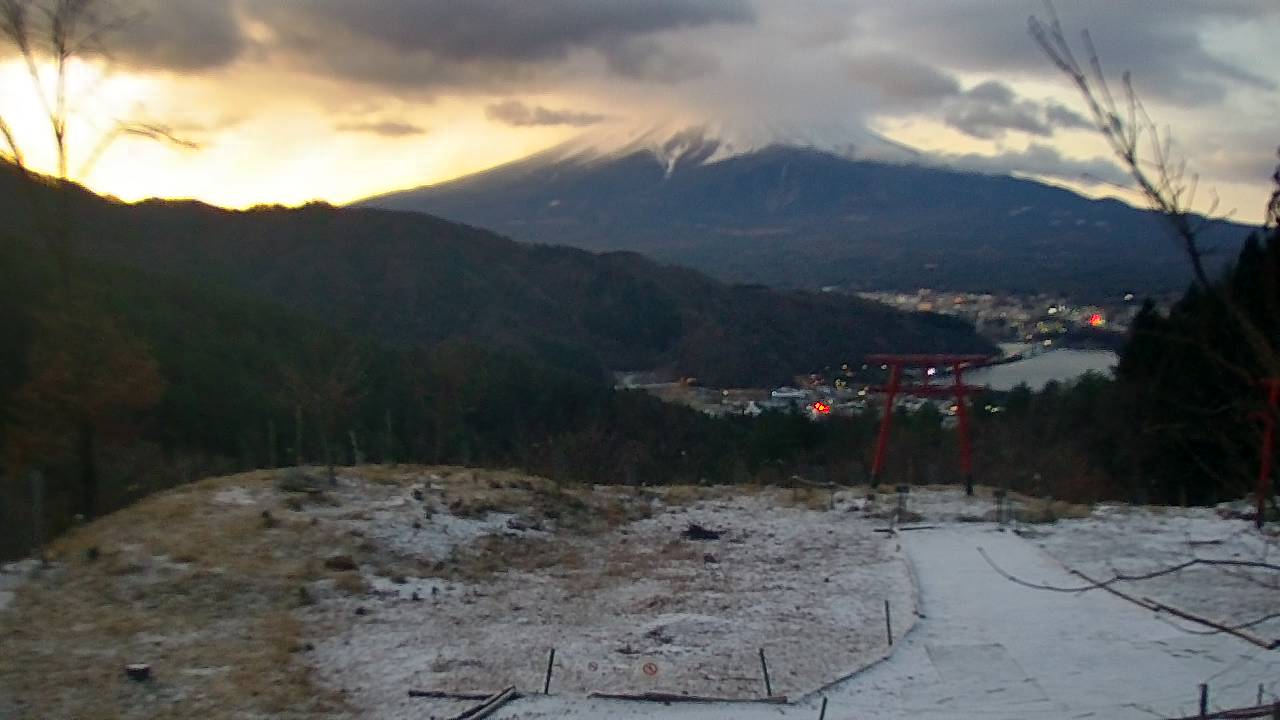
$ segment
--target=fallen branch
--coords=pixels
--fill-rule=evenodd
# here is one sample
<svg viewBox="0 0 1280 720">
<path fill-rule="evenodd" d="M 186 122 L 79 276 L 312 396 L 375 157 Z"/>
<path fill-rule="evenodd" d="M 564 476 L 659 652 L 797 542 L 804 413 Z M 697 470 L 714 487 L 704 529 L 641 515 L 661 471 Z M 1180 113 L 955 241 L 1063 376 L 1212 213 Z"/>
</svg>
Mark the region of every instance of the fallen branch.
<svg viewBox="0 0 1280 720">
<path fill-rule="evenodd" d="M 906 526 L 894 528 L 875 528 L 873 532 L 892 534 L 896 532 L 916 530 L 922 530 L 937 529 L 939 526 L 931 525 L 921 525 L 917 526 Z"/>
<path fill-rule="evenodd" d="M 485 700 L 491 697 L 492 693 L 474 692 L 458 692 L 427 690 L 411 690 L 408 691 L 408 697 L 419 698 L 440 699 L 463 700 Z"/>
<path fill-rule="evenodd" d="M 1280 707 L 1274 704 L 1268 704 L 1251 707 L 1230 709 L 1202 715 L 1186 716 L 1179 718 L 1172 718 L 1167 720 L 1245 720 L 1255 718 L 1268 718 L 1273 717 Z"/>
<path fill-rule="evenodd" d="M 978 547 L 978 551 L 989 565 L 1005 579 L 1018 585 L 1032 589 L 1064 593 L 1082 593 L 1100 589 L 1151 611 L 1170 615 L 1211 628 L 1216 632 L 1228 634 L 1267 650 L 1280 649 L 1280 639 L 1269 641 L 1244 633 L 1243 629 L 1257 625 L 1276 616 L 1269 615 L 1233 626 L 1216 622 L 1145 597 L 1139 598 L 1116 589 L 1113 585 L 1120 582 L 1130 582 L 1149 579 L 1173 573 L 1194 565 L 1223 565 L 1275 568 L 1271 564 L 1246 561 L 1209 560 L 1197 559 L 1147 574 L 1130 576 L 1118 574 L 1105 581 L 1096 580 L 1080 571 L 1067 567 L 1069 573 L 1086 581 L 1086 585 L 1070 587 L 1031 582 L 1018 577 L 998 566 L 982 548 Z"/>
<path fill-rule="evenodd" d="M 620 694 L 595 692 L 588 696 L 592 698 L 666 703 L 677 702 L 700 703 L 746 703 L 782 705 L 788 703 L 787 696 L 780 696 L 761 698 L 725 698 L 709 697 L 653 692 L 637 694 Z"/>
<path fill-rule="evenodd" d="M 1110 586 L 1101 586 L 1101 588 L 1119 597 L 1146 609 L 1156 612 L 1164 612 L 1186 620 L 1212 628 L 1217 632 L 1229 634 L 1264 649 L 1273 650 L 1280 646 L 1280 640 L 1267 641 L 1248 634 L 1237 628 L 1224 625 L 1162 603 L 1146 597 L 1139 598 L 1120 591 Z M 1094 584 L 1094 580 L 1080 571 L 1068 568 L 1068 572 Z"/>
<path fill-rule="evenodd" d="M 983 548 L 977 547 L 978 551 L 990 566 L 1003 577 L 1017 584 L 1034 589 L 1066 593 L 1080 593 L 1098 589 L 1106 589 L 1112 585 L 1122 582 L 1135 582 L 1148 580 L 1182 571 L 1195 566 L 1230 567 L 1241 567 L 1280 572 L 1280 565 L 1264 562 L 1240 560 L 1195 558 L 1179 564 L 1140 574 L 1133 575 L 1118 573 L 1108 579 L 1100 581 L 1091 581 L 1088 585 L 1068 587 L 1028 582 L 1016 577 L 1004 570 L 993 561 Z"/>
<path fill-rule="evenodd" d="M 483 702 L 455 716 L 449 720 L 478 720 L 489 716 L 504 705 L 517 697 L 514 685 L 490 696 Z"/>
</svg>

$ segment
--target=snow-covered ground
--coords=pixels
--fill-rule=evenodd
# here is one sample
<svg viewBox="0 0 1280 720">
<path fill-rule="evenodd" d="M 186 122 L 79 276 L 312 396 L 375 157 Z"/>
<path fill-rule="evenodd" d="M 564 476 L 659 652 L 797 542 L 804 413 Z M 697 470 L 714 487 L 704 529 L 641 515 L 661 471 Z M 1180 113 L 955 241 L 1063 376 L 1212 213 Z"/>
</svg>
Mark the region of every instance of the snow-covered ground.
<svg viewBox="0 0 1280 720">
<path fill-rule="evenodd" d="M 1225 520 L 1212 508 L 1136 508 L 1120 505 L 1100 506 L 1091 517 L 1043 527 L 1043 534 L 1033 540 L 1065 564 L 1096 579 L 1119 574 L 1136 575 L 1179 564 L 1193 558 L 1280 563 L 1280 545 L 1272 534 L 1259 534 L 1249 521 Z M 1280 574 L 1237 567 L 1197 566 L 1169 575 L 1136 583 L 1123 583 L 1119 589 L 1231 625 L 1252 621 L 1280 611 L 1275 591 L 1280 590 Z M 1249 628 L 1249 633 L 1268 638 L 1280 637 L 1280 619 L 1270 619 Z M 1168 617 L 1170 623 L 1198 631 L 1206 628 Z"/>
<path fill-rule="evenodd" d="M 948 526 L 937 531 L 922 531 L 904 539 L 904 544 L 919 573 L 923 611 L 928 616 L 889 661 L 831 693 L 842 714 L 883 718 L 983 718 L 1072 717 L 1127 718 L 1178 717 L 1196 710 L 1199 683 L 1209 683 L 1213 706 L 1236 707 L 1254 704 L 1258 683 L 1264 683 L 1270 699 L 1280 667 L 1280 656 L 1224 635 L 1200 636 L 1183 633 L 1156 615 L 1100 590 L 1081 594 L 1061 594 L 1014 585 L 999 576 L 976 550 L 981 547 L 1006 571 L 1032 582 L 1066 586 L 1081 585 L 1057 560 L 1024 538 L 987 527 Z M 1066 547 L 1078 533 L 1088 533 L 1092 522 L 1067 521 L 1052 532 Z M 1236 599 L 1218 594 L 1219 611 Z M 1213 586 L 1197 591 L 1204 597 L 1215 593 Z"/>
<path fill-rule="evenodd" d="M 764 697 L 759 649 L 766 651 L 773 694 L 795 697 L 872 663 L 887 654 L 883 602 L 893 603 L 895 633 L 903 633 L 916 621 L 912 581 L 895 539 L 873 531 L 885 521 L 868 522 L 849 497 L 832 509 L 827 494 L 809 504 L 789 504 L 787 491 L 764 492 L 679 504 L 653 499 L 652 516 L 624 524 L 602 534 L 504 532 L 492 519 L 452 520 L 452 536 L 487 537 L 486 552 L 508 554 L 543 553 L 547 558 L 534 568 L 516 559 L 514 567 L 474 578 L 443 579 L 432 573 L 391 578 L 371 572 L 366 579 L 374 590 L 364 598 L 334 593 L 305 612 L 315 650 L 308 655 L 323 683 L 342 690 L 363 717 L 392 719 L 451 714 L 467 704 L 409 698 L 407 690 L 492 691 L 512 684 L 524 690 L 541 690 L 550 648 L 557 651 L 551 688 L 559 695 L 660 692 L 734 698 Z M 380 551 L 399 553 L 409 562 L 425 549 L 440 550 L 433 538 L 440 513 L 420 522 L 421 541 L 394 530 L 410 527 L 432 495 L 428 482 L 423 500 L 377 502 L 378 513 L 352 512 L 353 503 L 344 500 L 340 513 L 362 520 L 357 530 Z M 718 540 L 696 540 L 682 537 L 691 524 L 723 532 Z"/>
<path fill-rule="evenodd" d="M 1025 528 L 1028 538 L 991 524 L 953 523 L 945 518 L 971 514 L 985 503 L 950 492 L 915 492 L 911 508 L 924 512 L 926 522 L 944 521 L 937 529 L 903 532 L 900 540 L 916 570 L 925 616 L 888 660 L 820 692 L 829 702 L 827 718 L 994 718 L 1132 718 L 1179 717 L 1196 711 L 1199 683 L 1209 684 L 1211 709 L 1253 705 L 1260 683 L 1267 701 L 1275 698 L 1280 655 L 1227 636 L 1190 634 L 1152 613 L 1102 591 L 1064 595 L 1018 586 L 1002 578 L 978 552 L 979 546 L 1006 571 L 1031 582 L 1067 586 L 1081 585 L 1065 568 L 1078 565 L 1102 574 L 1114 564 L 1127 571 L 1149 569 L 1209 548 L 1223 556 L 1257 557 L 1267 545 L 1244 522 L 1223 520 L 1206 510 L 1129 510 L 1102 508 L 1093 518 Z M 788 707 L 711 706 L 659 706 L 557 698 L 535 698 L 512 705 L 502 718 L 600 717 L 709 719 L 816 718 L 819 693 Z M 1161 580 L 1165 588 L 1126 587 L 1222 617 L 1246 617 L 1270 597 L 1255 585 L 1214 582 L 1212 578 L 1190 576 L 1179 581 Z"/>
<path fill-rule="evenodd" d="M 407 690 L 493 691 L 512 684 L 527 694 L 494 716 L 511 719 L 589 718 L 713 720 L 816 717 L 823 697 L 831 720 L 859 718 L 1173 718 L 1195 711 L 1199 683 L 1209 685 L 1211 708 L 1238 707 L 1276 698 L 1280 654 L 1152 612 L 1103 591 L 1056 593 L 1013 584 L 988 563 L 1031 583 L 1078 587 L 1072 568 L 1097 577 L 1146 572 L 1194 557 L 1262 561 L 1274 558 L 1274 538 L 1209 510 L 1104 506 L 1094 510 L 1015 497 L 1023 517 L 1080 516 L 1050 524 L 996 524 L 989 490 L 969 499 L 953 488 L 913 488 L 907 508 L 920 516 L 895 535 L 885 533 L 892 494 L 868 506 L 861 491 L 581 488 L 515 474 L 452 468 L 365 468 L 347 471 L 320 492 L 285 488 L 286 473 L 255 473 L 207 481 L 166 493 L 72 533 L 53 545 L 54 569 L 32 575 L 26 565 L 0 571 L 0 621 L 7 653 L 0 653 L 0 717 L 70 717 L 92 706 L 121 718 L 246 717 L 350 718 L 449 717 L 469 704 L 410 698 Z M 1198 567 L 1122 589 L 1229 624 L 1247 621 L 1278 609 L 1271 574 L 1244 575 L 1244 568 Z M 588 692 L 670 692 L 750 698 L 762 695 L 758 650 L 766 649 L 774 692 L 792 697 L 791 705 L 646 703 L 587 698 Z M 119 663 L 138 658 L 155 664 L 160 681 L 141 689 L 120 678 Z M 893 603 L 896 644 L 888 655 L 883 633 L 883 600 Z M 548 649 L 558 650 L 550 696 L 540 695 Z M 725 532 L 716 540 L 694 540 L 681 535 L 692 524 Z M 1271 619 L 1248 628 L 1263 640 L 1280 635 L 1280 623 Z"/>
</svg>

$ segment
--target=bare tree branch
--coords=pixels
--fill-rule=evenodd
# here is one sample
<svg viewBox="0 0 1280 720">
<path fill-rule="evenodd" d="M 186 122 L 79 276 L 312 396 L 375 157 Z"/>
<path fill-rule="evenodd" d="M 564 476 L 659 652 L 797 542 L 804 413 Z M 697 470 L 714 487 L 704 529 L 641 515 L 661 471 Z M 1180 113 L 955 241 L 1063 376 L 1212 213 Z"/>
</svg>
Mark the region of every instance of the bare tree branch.
<svg viewBox="0 0 1280 720">
<path fill-rule="evenodd" d="M 1098 590 L 1103 590 L 1150 610 L 1169 614 L 1182 619 L 1209 627 L 1218 633 L 1229 634 L 1269 650 L 1280 647 L 1280 640 L 1264 640 L 1245 633 L 1244 630 L 1260 624 L 1275 617 L 1280 617 L 1280 613 L 1251 620 L 1245 623 L 1229 625 L 1204 618 L 1147 597 L 1138 597 L 1121 591 L 1114 586 L 1119 583 L 1146 580 L 1176 573 L 1197 565 L 1246 567 L 1259 568 L 1280 573 L 1280 565 L 1254 561 L 1193 559 L 1184 563 L 1137 575 L 1117 575 L 1105 580 L 1096 580 L 1077 570 L 1067 569 L 1070 573 L 1085 580 L 1086 584 L 1078 586 L 1059 586 L 1028 581 L 1012 574 L 997 565 L 982 547 L 977 547 L 978 551 L 987 563 L 1002 577 L 1015 584 L 1032 589 L 1063 593 L 1076 594 Z M 1190 632 L 1178 626 L 1173 626 L 1178 629 Z"/>
<path fill-rule="evenodd" d="M 1063 593 L 1082 593 L 1105 588 L 1124 582 L 1139 582 L 1177 573 L 1198 566 L 1229 567 L 1260 569 L 1280 573 L 1280 565 L 1259 561 L 1194 558 L 1184 562 L 1145 573 L 1133 574 L 1116 573 L 1108 579 L 1077 586 L 1059 586 L 1030 582 L 1017 577 L 1003 569 L 993 561 L 983 548 L 979 547 L 978 551 L 989 565 L 1005 579 L 1028 588 Z"/>
</svg>

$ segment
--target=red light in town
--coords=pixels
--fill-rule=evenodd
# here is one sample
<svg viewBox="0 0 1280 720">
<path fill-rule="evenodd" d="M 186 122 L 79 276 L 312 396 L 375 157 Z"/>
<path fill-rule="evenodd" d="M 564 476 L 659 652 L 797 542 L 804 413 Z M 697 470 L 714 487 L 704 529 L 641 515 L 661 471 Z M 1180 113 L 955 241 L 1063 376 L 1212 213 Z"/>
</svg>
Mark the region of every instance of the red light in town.
<svg viewBox="0 0 1280 720">
<path fill-rule="evenodd" d="M 819 401 L 812 404 L 812 408 L 817 414 L 826 415 L 831 413 L 831 406 L 824 402 Z"/>
<path fill-rule="evenodd" d="M 1089 317 L 1088 324 L 1093 327 L 1098 327 L 1102 326 L 1105 322 L 1103 316 L 1099 313 L 1094 313 Z"/>
</svg>

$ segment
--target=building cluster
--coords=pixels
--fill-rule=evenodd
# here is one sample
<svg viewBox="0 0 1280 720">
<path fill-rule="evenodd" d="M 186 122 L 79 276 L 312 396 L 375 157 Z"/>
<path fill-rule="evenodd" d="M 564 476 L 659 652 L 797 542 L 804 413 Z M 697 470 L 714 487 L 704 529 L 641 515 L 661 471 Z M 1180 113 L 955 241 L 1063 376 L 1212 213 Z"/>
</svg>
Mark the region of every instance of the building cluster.
<svg viewBox="0 0 1280 720">
<path fill-rule="evenodd" d="M 1028 295 L 952 292 L 934 290 L 925 288 L 910 292 L 859 292 L 858 296 L 906 311 L 923 311 L 960 317 L 972 322 L 977 330 L 985 336 L 998 341 L 1009 342 L 1041 340 L 1078 331 L 1094 332 L 1109 331 L 1120 333 L 1126 332 L 1141 304 L 1131 292 L 1106 304 L 1076 304 L 1064 297 L 1044 294 Z"/>
<path fill-rule="evenodd" d="M 930 312 L 967 319 L 984 336 L 1003 345 L 1006 363 L 1060 347 L 1092 347 L 1101 343 L 1104 347 L 1120 341 L 1142 305 L 1131 293 L 1106 304 L 1078 304 L 1065 297 L 1046 294 L 1024 295 L 935 291 L 927 288 L 910 292 L 882 291 L 857 293 L 861 297 L 905 311 Z M 764 389 L 726 389 L 701 386 L 695 381 L 664 382 L 651 373 L 618 373 L 618 387 L 643 390 L 670 402 L 684 404 L 711 415 L 758 415 L 768 411 L 800 411 L 818 419 L 829 416 L 851 416 L 868 412 L 882 413 L 886 396 L 877 391 L 877 368 L 847 366 L 833 378 L 816 375 L 797 377 L 793 385 Z M 895 408 L 914 413 L 932 405 L 948 425 L 955 422 L 956 402 L 952 397 L 923 398 L 900 394 L 895 400 Z M 973 412 L 1000 413 L 1004 408 L 986 402 L 971 400 Z M 920 370 L 941 375 L 932 381 L 945 386 L 950 380 L 944 368 Z M 907 369 L 903 382 L 925 380 Z M 838 288 L 823 288 L 829 292 L 838 292 Z"/>
<path fill-rule="evenodd" d="M 796 384 L 768 389 L 725 389 L 700 386 L 689 382 L 660 383 L 639 387 L 667 401 L 681 403 L 713 416 L 740 415 L 757 416 L 767 411 L 800 412 L 815 420 L 830 416 L 854 416 L 869 411 L 879 414 L 884 408 L 885 396 L 875 385 L 848 381 L 842 378 L 832 382 L 818 376 L 797 379 Z M 894 408 L 912 413 L 920 411 L 931 405 L 943 418 L 944 427 L 953 424 L 957 410 L 954 398 L 925 398 L 900 395 L 895 399 Z M 979 403 L 975 410 L 987 412 L 1002 412 L 1002 407 Z M 946 384 L 948 379 L 940 378 L 939 384 Z"/>
</svg>

